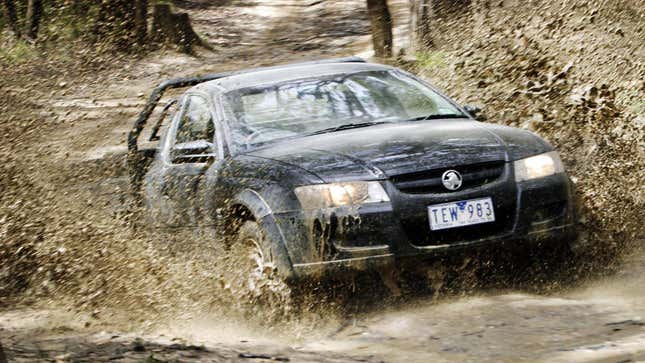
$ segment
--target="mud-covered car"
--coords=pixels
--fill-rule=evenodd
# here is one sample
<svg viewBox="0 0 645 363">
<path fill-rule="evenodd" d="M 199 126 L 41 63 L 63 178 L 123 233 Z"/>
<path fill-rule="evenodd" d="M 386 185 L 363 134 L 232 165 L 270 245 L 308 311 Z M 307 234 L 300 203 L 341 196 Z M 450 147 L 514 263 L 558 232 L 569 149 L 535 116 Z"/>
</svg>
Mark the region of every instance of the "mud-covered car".
<svg viewBox="0 0 645 363">
<path fill-rule="evenodd" d="M 401 260 L 427 259 L 461 250 L 493 245 L 527 248 L 535 242 L 565 244 L 574 236 L 573 189 L 557 152 L 546 141 L 528 131 L 474 120 L 474 108 L 462 107 L 420 79 L 400 69 L 350 58 L 263 68 L 168 81 L 155 90 L 130 135 L 131 165 L 137 165 L 135 181 L 151 224 L 158 226 L 205 229 L 215 227 L 214 240 L 220 235 L 234 235 L 230 250 L 254 256 L 248 260 L 260 266 L 274 266 L 281 278 L 292 279 L 348 269 L 369 269 L 396 264 Z M 143 150 L 137 147 L 141 131 L 165 89 L 192 86 L 177 100 L 177 108 L 155 150 Z M 152 140 L 160 130 L 155 124 Z"/>
</svg>

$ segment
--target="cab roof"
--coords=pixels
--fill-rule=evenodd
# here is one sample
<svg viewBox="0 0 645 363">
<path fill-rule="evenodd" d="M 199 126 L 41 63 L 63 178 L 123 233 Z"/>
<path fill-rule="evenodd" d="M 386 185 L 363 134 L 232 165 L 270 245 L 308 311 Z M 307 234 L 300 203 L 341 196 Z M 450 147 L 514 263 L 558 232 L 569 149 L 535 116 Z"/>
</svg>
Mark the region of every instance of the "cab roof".
<svg viewBox="0 0 645 363">
<path fill-rule="evenodd" d="M 202 83 L 192 89 L 208 92 L 225 92 L 267 84 L 279 83 L 296 79 L 322 77 L 328 75 L 358 73 L 356 72 L 370 71 L 389 70 L 394 68 L 387 66 L 378 64 L 354 62 L 341 62 L 335 63 L 291 65 L 282 66 L 247 71 L 239 74 L 235 74 L 214 80 Z"/>
</svg>

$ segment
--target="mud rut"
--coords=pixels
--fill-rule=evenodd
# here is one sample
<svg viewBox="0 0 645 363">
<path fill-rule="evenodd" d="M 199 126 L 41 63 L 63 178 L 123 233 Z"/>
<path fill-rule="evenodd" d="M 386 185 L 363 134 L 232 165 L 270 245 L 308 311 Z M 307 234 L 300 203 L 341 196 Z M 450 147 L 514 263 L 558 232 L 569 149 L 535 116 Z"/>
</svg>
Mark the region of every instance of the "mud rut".
<svg viewBox="0 0 645 363">
<path fill-rule="evenodd" d="M 124 324 L 132 315 L 67 312 L 53 301 L 27 308 L 0 312 L 0 340 L 10 361 L 214 361 L 295 361 L 337 362 L 518 361 L 580 362 L 585 361 L 632 361 L 645 359 L 645 300 L 641 297 L 645 282 L 645 252 L 635 252 L 613 276 L 570 289 L 558 288 L 536 295 L 522 283 L 512 289 L 497 285 L 446 293 L 440 297 L 428 295 L 403 300 L 385 299 L 385 304 L 348 315 L 318 313 L 316 323 L 307 329 L 299 329 L 297 320 L 278 330 L 265 330 L 238 320 L 208 315 L 178 315 L 161 325 L 142 323 Z M 125 134 L 151 88 L 165 78 L 322 57 L 342 56 L 364 52 L 369 41 L 366 14 L 355 10 L 364 8 L 364 1 L 325 0 L 321 1 L 225 1 L 185 0 L 178 4 L 191 14 L 195 28 L 215 49 L 211 52 L 201 51 L 196 58 L 169 52 L 158 52 L 94 83 L 63 84 L 46 100 L 48 116 L 58 121 L 60 127 L 42 142 L 49 151 L 44 160 L 52 169 L 93 171 L 90 177 L 73 178 L 73 183 L 57 185 L 60 206 L 83 206 L 91 223 L 108 225 L 128 214 L 127 177 L 120 163 L 125 149 Z M 405 1 L 396 1 L 394 9 L 405 10 Z M 110 175 L 100 175 L 107 166 Z"/>
</svg>

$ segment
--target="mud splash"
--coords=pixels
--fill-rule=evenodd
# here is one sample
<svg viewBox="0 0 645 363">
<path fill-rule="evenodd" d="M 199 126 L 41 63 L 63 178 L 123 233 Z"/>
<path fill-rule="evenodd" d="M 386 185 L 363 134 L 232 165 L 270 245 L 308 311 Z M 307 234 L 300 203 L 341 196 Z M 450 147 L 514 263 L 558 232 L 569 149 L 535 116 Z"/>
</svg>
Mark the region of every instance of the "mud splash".
<svg viewBox="0 0 645 363">
<path fill-rule="evenodd" d="M 447 271 L 434 278 L 442 283 L 400 301 L 391 297 L 375 278 L 358 276 L 355 283 L 316 285 L 296 303 L 299 311 L 290 315 L 257 305 L 251 312 L 237 304 L 236 293 L 223 288 L 218 267 L 225 253 L 213 247 L 213 235 L 195 236 L 181 229 L 169 236 L 132 230 L 134 211 L 128 201 L 127 176 L 116 152 L 135 115 L 137 100 L 163 75 L 181 75 L 244 67 L 253 63 L 280 62 L 307 55 L 313 58 L 351 48 L 353 31 L 363 40 L 367 24 L 363 13 L 352 15 L 364 2 L 345 2 L 324 14 L 338 20 L 324 25 L 345 26 L 341 41 L 330 31 L 321 39 L 314 30 L 326 18 L 311 11 L 308 31 L 297 34 L 309 44 L 296 44 L 280 34 L 291 34 L 273 26 L 250 47 L 243 39 L 255 39 L 256 34 L 232 34 L 242 40 L 229 52 L 224 47 L 217 53 L 194 58 L 161 52 L 141 61 L 108 58 L 94 63 L 57 64 L 55 60 L 19 66 L 2 66 L 0 162 L 0 306 L 7 310 L 21 306 L 78 311 L 42 328 L 71 335 L 89 329 L 134 332 L 132 337 L 145 334 L 177 336 L 214 345 L 245 340 L 348 355 L 358 352 L 395 360 L 515 361 L 518 356 L 545 361 L 575 361 L 569 354 L 607 349 L 613 337 L 636 344 L 643 325 L 642 259 L 597 260 L 593 257 L 624 245 L 642 243 L 643 178 L 645 155 L 643 147 L 642 62 L 635 60 L 642 50 L 642 7 L 632 11 L 628 0 L 600 4 L 546 2 L 536 9 L 512 0 L 490 10 L 482 26 L 476 26 L 469 12 L 461 18 L 437 20 L 436 51 L 416 64 L 415 68 L 464 101 L 486 104 L 490 120 L 537 131 L 557 146 L 578 184 L 583 207 L 583 241 L 600 244 L 587 251 L 588 263 L 614 275 L 601 280 L 584 268 L 552 272 L 540 265 L 508 275 L 506 267 L 494 269 L 484 258 L 450 262 L 464 268 L 459 272 Z M 198 25 L 205 31 L 213 18 L 229 27 L 235 21 L 253 22 L 251 10 L 236 18 L 234 6 L 196 10 Z M 38 340 L 24 318 L 1 322 L 4 329 L 23 328 L 25 345 Z M 100 147 L 101 160 L 85 163 L 87 151 Z M 569 292 L 587 276 L 597 281 Z M 321 52 L 291 53 L 301 45 Z M 598 13 L 614 24 L 597 26 Z M 303 21 L 296 16 L 286 29 L 294 29 Z M 257 46 L 267 44 L 266 52 L 257 52 Z M 527 22 L 526 8 L 534 15 Z"/>
</svg>

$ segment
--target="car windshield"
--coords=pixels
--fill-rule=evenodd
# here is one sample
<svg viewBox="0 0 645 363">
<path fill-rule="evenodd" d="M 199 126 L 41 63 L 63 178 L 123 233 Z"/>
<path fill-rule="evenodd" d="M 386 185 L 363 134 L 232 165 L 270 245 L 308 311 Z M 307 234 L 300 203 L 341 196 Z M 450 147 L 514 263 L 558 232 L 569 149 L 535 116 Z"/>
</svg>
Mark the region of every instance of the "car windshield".
<svg viewBox="0 0 645 363">
<path fill-rule="evenodd" d="M 330 76 L 321 78 L 292 80 L 287 82 L 235 90 L 225 95 L 225 111 L 231 124 L 233 142 L 239 147 L 247 150 L 272 142 L 284 139 L 320 133 L 332 132 L 350 128 L 365 127 L 384 122 L 396 122 L 445 117 L 467 117 L 445 98 L 415 79 L 400 72 L 388 70 L 382 70 Z"/>
</svg>

